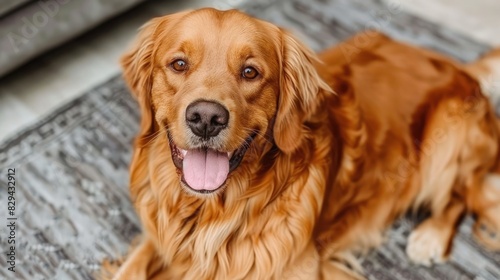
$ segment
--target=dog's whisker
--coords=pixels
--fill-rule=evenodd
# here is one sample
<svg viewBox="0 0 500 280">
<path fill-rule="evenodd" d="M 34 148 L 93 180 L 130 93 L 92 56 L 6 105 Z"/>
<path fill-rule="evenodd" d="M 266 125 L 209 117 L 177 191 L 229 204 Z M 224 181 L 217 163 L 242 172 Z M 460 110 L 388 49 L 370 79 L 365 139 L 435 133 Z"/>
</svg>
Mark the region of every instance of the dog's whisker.
<svg viewBox="0 0 500 280">
<path fill-rule="evenodd" d="M 148 142 L 141 146 L 143 147 L 143 148 L 151 144 L 157 139 L 161 136 L 161 134 L 162 130 L 158 130 L 158 131 L 154 133 L 150 136 L 146 137 L 149 138 L 151 138 Z"/>
<path fill-rule="evenodd" d="M 273 144 L 273 142 L 269 140 L 267 136 L 263 133 L 260 131 L 248 128 L 243 128 L 243 130 L 252 134 L 254 133 L 259 136 L 263 136 L 262 137 L 264 140 L 265 141 L 270 144 Z M 246 138 L 245 141 L 246 143 Z"/>
</svg>

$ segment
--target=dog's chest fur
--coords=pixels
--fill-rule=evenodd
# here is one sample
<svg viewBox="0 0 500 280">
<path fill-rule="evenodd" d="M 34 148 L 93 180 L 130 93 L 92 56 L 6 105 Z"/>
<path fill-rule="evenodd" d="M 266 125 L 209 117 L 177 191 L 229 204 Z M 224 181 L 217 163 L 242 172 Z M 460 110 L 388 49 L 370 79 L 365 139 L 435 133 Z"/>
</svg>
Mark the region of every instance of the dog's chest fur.
<svg viewBox="0 0 500 280">
<path fill-rule="evenodd" d="M 242 165 L 222 196 L 200 199 L 189 195 L 181 188 L 175 169 L 167 158 L 151 154 L 149 164 L 149 183 L 145 179 L 143 188 L 132 195 L 137 196 L 136 207 L 148 234 L 157 245 L 159 254 L 167 267 L 165 279 L 283 279 L 293 262 L 302 256 L 307 247 L 311 246 L 313 230 L 321 208 L 328 172 L 330 147 L 316 146 L 327 141 L 319 141 L 310 145 L 316 149 L 311 154 L 311 164 L 304 167 L 306 171 L 296 172 L 278 197 L 274 194 L 278 182 L 283 182 L 283 176 L 290 176 L 290 170 L 300 170 L 288 159 L 278 157 L 271 170 L 266 172 L 256 180 L 252 178 L 258 166 Z"/>
</svg>

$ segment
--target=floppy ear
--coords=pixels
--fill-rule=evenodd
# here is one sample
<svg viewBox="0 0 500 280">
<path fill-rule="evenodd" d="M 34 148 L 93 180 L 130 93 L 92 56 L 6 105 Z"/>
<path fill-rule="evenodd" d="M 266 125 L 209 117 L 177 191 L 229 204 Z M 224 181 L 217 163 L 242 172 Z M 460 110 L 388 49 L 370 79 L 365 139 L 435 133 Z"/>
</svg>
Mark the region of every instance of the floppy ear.
<svg viewBox="0 0 500 280">
<path fill-rule="evenodd" d="M 152 87 L 154 66 L 153 64 L 154 34 L 164 18 L 156 18 L 151 20 L 141 27 L 139 34 L 132 47 L 127 53 L 122 56 L 121 61 L 121 65 L 123 69 L 123 77 L 131 90 L 133 95 L 139 103 L 141 112 L 141 120 L 139 136 L 139 141 L 154 132 L 154 119 L 150 96 Z"/>
<path fill-rule="evenodd" d="M 329 86 L 321 79 L 314 66 L 313 62 L 318 60 L 314 52 L 301 43 L 286 31 L 282 31 L 282 44 L 281 65 L 282 69 L 280 85 L 280 91 L 278 99 L 278 108 L 274 128 L 273 136 L 278 147 L 285 153 L 291 153 L 300 145 L 304 137 L 305 132 L 303 128 L 304 121 L 315 111 L 319 101 L 317 98 L 320 90 L 332 92 Z"/>
</svg>

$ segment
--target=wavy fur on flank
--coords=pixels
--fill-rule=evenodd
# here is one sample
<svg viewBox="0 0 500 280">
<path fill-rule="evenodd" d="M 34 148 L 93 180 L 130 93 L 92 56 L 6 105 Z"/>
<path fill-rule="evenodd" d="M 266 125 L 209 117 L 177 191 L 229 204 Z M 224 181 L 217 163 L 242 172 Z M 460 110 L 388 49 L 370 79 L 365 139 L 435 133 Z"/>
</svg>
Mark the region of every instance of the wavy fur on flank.
<svg viewBox="0 0 500 280">
<path fill-rule="evenodd" d="M 408 247 L 409 258 L 421 264 L 444 260 L 449 253 L 449 245 L 459 219 L 468 211 L 481 215 L 477 221 L 488 221 L 488 230 L 500 231 L 500 219 L 477 203 L 498 180 L 491 179 L 498 164 L 499 127 L 488 101 L 481 93 L 477 81 L 460 70 L 462 66 L 433 53 L 396 42 L 380 34 L 371 37 L 372 44 L 349 57 L 344 56 L 339 47 L 327 50 L 318 56 L 284 30 L 236 11 L 223 12 L 211 9 L 202 9 L 154 19 L 142 29 L 137 42 L 122 60 L 124 76 L 140 105 L 142 115 L 141 128 L 134 147 L 130 184 L 131 196 L 144 228 L 143 240 L 132 252 L 114 275 L 114 279 L 352 279 L 364 277 L 355 256 L 381 243 L 383 231 L 393 220 L 413 207 L 428 207 L 433 215 L 412 232 Z M 221 102 L 230 111 L 230 121 L 219 145 L 229 152 L 244 144 L 248 149 L 241 163 L 229 176 L 221 191 L 210 194 L 192 193 L 180 181 L 181 172 L 171 160 L 172 144 L 190 149 L 188 129 L 183 116 L 187 105 L 201 98 Z M 242 80 L 238 70 L 249 61 L 259 70 L 260 77 L 253 81 Z M 167 65 L 178 56 L 188 61 L 189 67 L 185 73 L 175 73 Z M 245 140 L 252 131 L 257 133 L 251 144 Z M 495 248 L 495 239 L 483 243 Z M 491 199 L 494 208 L 499 203 Z M 428 249 L 431 240 L 435 246 Z"/>
</svg>

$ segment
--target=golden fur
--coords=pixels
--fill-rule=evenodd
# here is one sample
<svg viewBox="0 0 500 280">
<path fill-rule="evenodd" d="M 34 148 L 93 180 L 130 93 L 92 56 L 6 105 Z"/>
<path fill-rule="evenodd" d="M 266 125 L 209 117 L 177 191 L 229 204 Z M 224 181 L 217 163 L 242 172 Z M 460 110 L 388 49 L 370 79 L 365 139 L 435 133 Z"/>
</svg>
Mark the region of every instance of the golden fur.
<svg viewBox="0 0 500 280">
<path fill-rule="evenodd" d="M 383 242 L 383 230 L 408 210 L 427 207 L 432 215 L 411 233 L 407 250 L 410 258 L 417 263 L 428 264 L 444 260 L 448 254 L 456 225 L 465 213 L 472 212 L 478 216 L 476 235 L 487 245 L 498 250 L 500 241 L 484 236 L 484 231 L 500 231 L 499 204 L 499 157 L 500 130 L 490 104 L 481 92 L 477 79 L 460 69 L 464 66 L 434 53 L 397 42 L 375 31 L 361 34 L 340 45 L 316 55 L 284 30 L 236 11 L 201 9 L 153 19 L 142 29 L 134 47 L 122 59 L 124 76 L 140 105 L 142 115 L 141 128 L 134 148 L 130 184 L 131 196 L 144 227 L 143 241 L 128 257 L 113 279 L 346 279 L 361 278 L 362 272 L 354 257 Z M 231 114 L 229 127 L 217 149 L 228 151 L 236 150 L 251 131 L 259 131 L 239 167 L 232 172 L 223 190 L 210 195 L 192 194 L 181 185 L 177 170 L 171 159 L 167 130 L 178 147 L 189 149 L 191 145 L 183 117 L 186 106 L 201 97 L 222 102 Z M 179 54 L 194 63 L 184 74 L 172 73 L 167 64 Z M 249 59 L 261 74 L 258 80 L 246 81 L 239 78 L 239 70 Z M 344 46 L 355 46 L 361 36 L 369 39 L 369 44 L 346 53 Z M 483 75 L 470 67 L 471 75 Z"/>
</svg>

